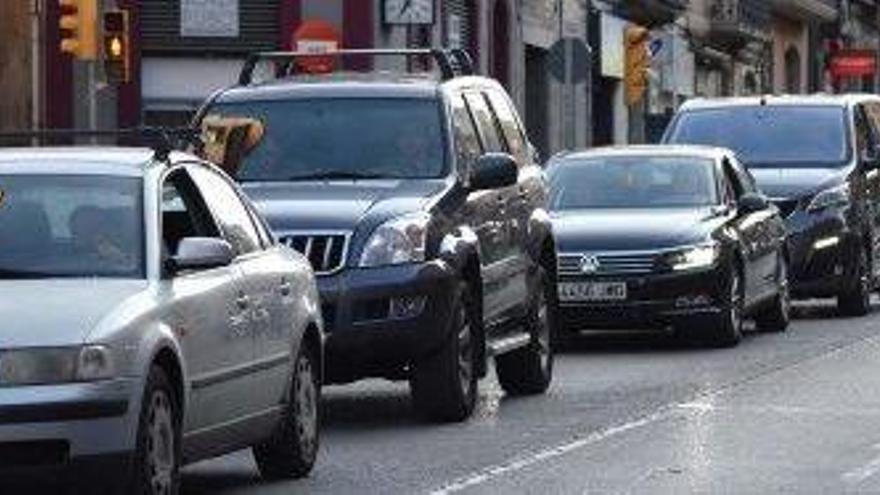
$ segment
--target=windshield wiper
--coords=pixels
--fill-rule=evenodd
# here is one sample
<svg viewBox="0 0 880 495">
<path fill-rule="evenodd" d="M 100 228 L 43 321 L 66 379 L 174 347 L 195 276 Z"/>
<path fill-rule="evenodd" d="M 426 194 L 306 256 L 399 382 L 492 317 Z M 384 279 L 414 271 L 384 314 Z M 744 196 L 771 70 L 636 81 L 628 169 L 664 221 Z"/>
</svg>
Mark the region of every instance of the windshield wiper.
<svg viewBox="0 0 880 495">
<path fill-rule="evenodd" d="M 354 171 L 319 171 L 314 173 L 308 174 L 295 175 L 288 178 L 288 180 L 294 181 L 305 180 L 335 180 L 333 179 L 343 180 L 376 179 L 386 177 L 385 175 L 374 173 Z"/>
<path fill-rule="evenodd" d="M 53 273 L 37 271 L 13 269 L 0 268 L 0 279 L 38 279 L 45 278 L 62 277 L 63 275 Z"/>
</svg>

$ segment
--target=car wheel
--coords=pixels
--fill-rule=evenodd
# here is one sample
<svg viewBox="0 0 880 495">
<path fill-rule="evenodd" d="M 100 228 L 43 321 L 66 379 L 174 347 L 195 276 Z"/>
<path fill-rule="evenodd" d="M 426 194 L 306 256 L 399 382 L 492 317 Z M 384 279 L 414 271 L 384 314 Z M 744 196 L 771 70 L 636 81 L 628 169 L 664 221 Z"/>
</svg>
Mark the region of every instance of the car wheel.
<svg viewBox="0 0 880 495">
<path fill-rule="evenodd" d="M 411 393 L 414 406 L 418 414 L 429 420 L 444 422 L 456 422 L 465 420 L 471 415 L 475 407 L 477 394 L 477 345 L 474 329 L 477 321 L 467 285 L 461 282 L 456 290 L 449 323 L 448 341 L 438 352 L 421 361 L 414 363 L 410 381 Z"/>
<path fill-rule="evenodd" d="M 772 306 L 763 311 L 756 316 L 755 322 L 758 330 L 764 332 L 784 332 L 790 324 L 791 300 L 788 278 L 787 262 L 782 258 L 780 260 L 778 277 L 779 289 Z"/>
<path fill-rule="evenodd" d="M 179 472 L 181 456 L 181 425 L 180 408 L 173 388 L 165 372 L 159 366 L 153 366 L 148 375 L 143 397 L 139 421 L 132 486 L 125 492 L 143 495 L 176 495 L 179 490 Z"/>
<path fill-rule="evenodd" d="M 260 474 L 267 479 L 295 479 L 304 477 L 310 473 L 315 463 L 319 446 L 319 417 L 321 394 L 320 389 L 321 385 L 316 355 L 304 342 L 295 361 L 290 394 L 282 419 L 272 437 L 252 449 Z"/>
<path fill-rule="evenodd" d="M 734 266 L 731 270 L 731 275 L 727 285 L 727 297 L 723 309 L 717 317 L 713 319 L 711 326 L 707 331 L 709 338 L 709 344 L 716 347 L 732 347 L 737 345 L 742 338 L 743 315 L 744 299 L 743 282 L 741 272 Z"/>
<path fill-rule="evenodd" d="M 857 256 L 854 277 L 854 282 L 853 287 L 838 296 L 837 301 L 839 312 L 844 315 L 851 316 L 862 316 L 870 313 L 871 277 L 867 255 L 863 249 L 859 249 Z"/>
<path fill-rule="evenodd" d="M 529 345 L 496 358 L 496 370 L 500 384 L 504 391 L 511 395 L 522 395 L 539 394 L 546 391 L 552 379 L 554 357 L 551 336 L 553 332 L 553 307 L 554 296 L 545 271 L 541 269 L 539 275 L 539 286 L 536 291 L 526 326 L 532 339 Z"/>
</svg>

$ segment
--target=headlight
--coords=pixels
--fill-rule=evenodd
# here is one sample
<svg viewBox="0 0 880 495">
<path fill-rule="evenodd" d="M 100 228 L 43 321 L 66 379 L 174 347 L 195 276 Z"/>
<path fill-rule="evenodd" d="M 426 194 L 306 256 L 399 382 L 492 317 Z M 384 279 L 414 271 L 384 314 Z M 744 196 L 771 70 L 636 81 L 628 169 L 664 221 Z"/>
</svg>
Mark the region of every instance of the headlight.
<svg viewBox="0 0 880 495">
<path fill-rule="evenodd" d="M 375 230 L 366 243 L 360 259 L 359 266 L 364 267 L 373 267 L 418 262 L 424 261 L 427 227 L 431 217 L 425 213 L 418 213 L 393 219 L 381 225 Z"/>
<path fill-rule="evenodd" d="M 92 381 L 110 378 L 114 375 L 114 368 L 109 349 L 103 346 L 86 346 L 66 348 L 36 348 L 4 351 L 0 352 L 0 386 L 21 385 L 56 384 L 83 381 Z"/>
<path fill-rule="evenodd" d="M 807 207 L 807 212 L 813 212 L 822 210 L 830 207 L 841 206 L 848 204 L 850 200 L 850 193 L 848 184 L 841 184 L 841 185 L 828 189 L 822 191 L 816 194 Z"/>
<path fill-rule="evenodd" d="M 719 255 L 719 250 L 718 245 L 714 243 L 693 246 L 670 252 L 665 255 L 665 264 L 674 271 L 681 271 L 704 268 L 714 265 Z"/>
</svg>

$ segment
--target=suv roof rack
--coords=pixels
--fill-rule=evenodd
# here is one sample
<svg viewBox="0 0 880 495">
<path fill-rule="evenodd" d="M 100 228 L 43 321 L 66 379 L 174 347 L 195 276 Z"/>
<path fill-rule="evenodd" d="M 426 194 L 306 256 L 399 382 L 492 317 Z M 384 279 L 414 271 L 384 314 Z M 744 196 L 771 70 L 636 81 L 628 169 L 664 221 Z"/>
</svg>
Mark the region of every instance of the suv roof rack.
<svg viewBox="0 0 880 495">
<path fill-rule="evenodd" d="M 475 74 L 474 67 L 471 57 L 466 50 L 458 48 L 452 49 L 424 48 L 422 49 L 346 49 L 315 53 L 290 51 L 259 52 L 250 54 L 246 60 L 239 75 L 238 86 L 245 86 L 251 84 L 254 71 L 258 62 L 265 61 L 284 62 L 276 71 L 276 77 L 281 77 L 292 74 L 291 63 L 297 59 L 309 58 L 328 57 L 340 58 L 356 56 L 399 56 L 403 57 L 420 56 L 430 56 L 436 61 L 444 81 L 457 77 Z"/>
<path fill-rule="evenodd" d="M 12 146 L 48 146 L 69 145 L 72 138 L 114 138 L 151 148 L 154 152 L 154 159 L 161 161 L 167 161 L 171 151 L 184 148 L 189 145 L 197 147 L 201 146 L 201 133 L 196 129 L 185 127 L 156 127 L 144 126 L 140 127 L 117 129 L 92 130 L 84 129 L 48 129 L 9 131 L 0 132 L 0 148 Z"/>
</svg>

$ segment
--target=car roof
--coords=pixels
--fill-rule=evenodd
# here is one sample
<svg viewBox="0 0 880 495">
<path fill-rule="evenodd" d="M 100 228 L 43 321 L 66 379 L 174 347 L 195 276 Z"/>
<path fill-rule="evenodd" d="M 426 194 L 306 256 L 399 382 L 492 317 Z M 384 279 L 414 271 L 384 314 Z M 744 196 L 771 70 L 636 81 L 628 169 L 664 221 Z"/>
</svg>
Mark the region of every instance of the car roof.
<svg viewBox="0 0 880 495">
<path fill-rule="evenodd" d="M 756 106 L 803 106 L 807 105 L 818 106 L 847 106 L 866 101 L 880 101 L 880 97 L 868 94 L 814 94 L 810 95 L 769 95 L 742 97 L 696 98 L 689 100 L 682 105 L 681 110 L 686 111 L 735 107 Z"/>
<path fill-rule="evenodd" d="M 498 84 L 487 78 L 475 76 L 458 77 L 447 80 L 441 80 L 431 73 L 406 73 L 390 71 L 356 72 L 343 71 L 329 74 L 313 75 L 300 75 L 242 86 L 235 86 L 222 90 L 215 101 L 224 103 L 263 100 L 279 100 L 305 98 L 437 98 L 444 88 L 459 88 L 478 85 L 483 86 L 494 86 Z"/>
<path fill-rule="evenodd" d="M 154 157 L 155 152 L 148 148 L 108 146 L 89 146 L 85 147 L 46 147 L 24 148 L 0 148 L 0 173 L 21 174 L 27 173 L 40 174 L 75 174 L 94 175 L 143 176 L 150 166 L 157 163 Z M 174 152 L 169 156 L 172 163 L 196 159 L 184 153 Z"/>
<path fill-rule="evenodd" d="M 636 157 L 643 156 L 666 157 L 683 157 L 703 158 L 713 160 L 717 160 L 734 153 L 730 150 L 725 148 L 699 145 L 629 145 L 625 146 L 617 146 L 601 147 L 558 155 L 556 159 L 563 160 L 614 157 Z"/>
</svg>

